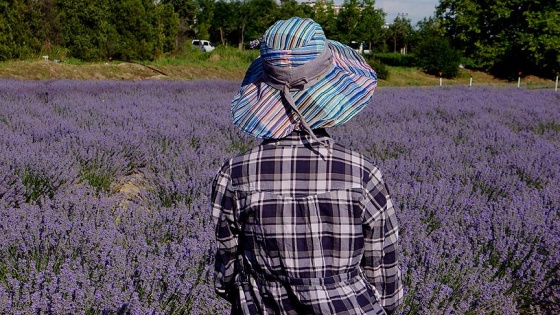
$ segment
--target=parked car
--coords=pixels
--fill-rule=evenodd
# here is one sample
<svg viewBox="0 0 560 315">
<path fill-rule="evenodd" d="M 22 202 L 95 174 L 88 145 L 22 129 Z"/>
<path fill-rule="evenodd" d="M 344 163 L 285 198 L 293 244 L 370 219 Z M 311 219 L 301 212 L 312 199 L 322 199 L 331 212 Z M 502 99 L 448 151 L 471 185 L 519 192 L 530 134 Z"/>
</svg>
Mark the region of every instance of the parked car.
<svg viewBox="0 0 560 315">
<path fill-rule="evenodd" d="M 192 41 L 192 45 L 198 47 L 199 47 L 200 50 L 204 52 L 210 52 L 214 50 L 215 48 L 213 44 L 209 41 L 207 40 L 203 40 L 195 39 Z"/>
</svg>

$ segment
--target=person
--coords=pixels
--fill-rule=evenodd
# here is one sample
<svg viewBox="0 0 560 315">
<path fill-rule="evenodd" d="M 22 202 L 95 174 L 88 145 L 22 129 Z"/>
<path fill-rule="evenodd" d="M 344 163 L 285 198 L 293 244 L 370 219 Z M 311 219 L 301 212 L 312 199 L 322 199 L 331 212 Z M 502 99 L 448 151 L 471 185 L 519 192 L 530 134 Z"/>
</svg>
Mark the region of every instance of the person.
<svg viewBox="0 0 560 315">
<path fill-rule="evenodd" d="M 258 146 L 225 162 L 214 178 L 211 196 L 213 216 L 216 222 L 215 291 L 231 303 L 231 314 L 392 314 L 402 301 L 403 293 L 398 257 L 398 226 L 395 210 L 389 192 L 379 169 L 365 157 L 334 142 L 325 129 L 343 124 L 367 105 L 377 84 L 376 74 L 362 58 L 349 47 L 326 38 L 321 26 L 311 19 L 295 17 L 278 21 L 269 28 L 260 40 L 260 56 L 249 67 L 239 90 L 232 100 L 231 109 L 234 124 L 243 131 L 265 140 Z"/>
</svg>

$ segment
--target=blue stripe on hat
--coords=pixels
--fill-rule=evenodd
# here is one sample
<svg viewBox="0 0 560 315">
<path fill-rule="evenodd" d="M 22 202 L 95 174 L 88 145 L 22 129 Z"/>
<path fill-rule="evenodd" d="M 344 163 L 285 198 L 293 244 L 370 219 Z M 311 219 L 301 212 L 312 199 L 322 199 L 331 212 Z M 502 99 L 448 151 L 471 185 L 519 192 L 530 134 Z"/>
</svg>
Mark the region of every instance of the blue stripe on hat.
<svg viewBox="0 0 560 315">
<path fill-rule="evenodd" d="M 287 20 L 281 20 L 277 22 L 269 28 L 263 37 L 263 42 L 261 45 L 261 56 L 268 61 L 277 66 L 296 67 L 316 58 L 325 48 L 326 37 L 321 27 L 311 19 L 294 18 Z"/>
</svg>

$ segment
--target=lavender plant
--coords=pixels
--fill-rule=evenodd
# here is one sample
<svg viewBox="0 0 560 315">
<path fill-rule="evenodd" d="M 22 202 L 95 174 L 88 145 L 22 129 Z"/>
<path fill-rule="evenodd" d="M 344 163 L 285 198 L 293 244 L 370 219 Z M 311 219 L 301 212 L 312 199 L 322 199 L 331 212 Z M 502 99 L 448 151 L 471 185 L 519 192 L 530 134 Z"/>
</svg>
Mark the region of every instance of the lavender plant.
<svg viewBox="0 0 560 315">
<path fill-rule="evenodd" d="M 216 297 L 212 289 L 213 229 L 208 200 L 211 180 L 222 162 L 259 142 L 232 127 L 228 104 L 239 83 L 223 81 L 193 81 L 95 82 L 59 81 L 31 82 L 4 80 L 0 82 L 0 284 L 0 313 L 21 314 L 226 314 L 228 306 Z M 337 141 L 371 157 L 381 167 L 397 205 L 401 228 L 402 264 L 406 294 L 400 314 L 558 314 L 560 302 L 560 96 L 550 90 L 454 88 L 379 88 L 371 105 L 347 124 L 329 131 Z"/>
</svg>

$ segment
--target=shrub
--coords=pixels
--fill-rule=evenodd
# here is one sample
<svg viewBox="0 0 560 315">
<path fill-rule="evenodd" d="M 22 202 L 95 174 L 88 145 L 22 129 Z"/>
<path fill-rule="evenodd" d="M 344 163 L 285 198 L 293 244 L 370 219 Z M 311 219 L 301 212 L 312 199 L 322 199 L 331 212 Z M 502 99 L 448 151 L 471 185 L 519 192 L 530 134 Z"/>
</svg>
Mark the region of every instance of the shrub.
<svg viewBox="0 0 560 315">
<path fill-rule="evenodd" d="M 387 80 L 389 77 L 389 71 L 384 63 L 379 60 L 372 55 L 367 55 L 366 60 L 369 65 L 374 69 L 377 74 L 379 80 L 380 79 Z"/>
<path fill-rule="evenodd" d="M 438 75 L 439 72 L 443 72 L 443 76 L 447 78 L 453 78 L 457 76 L 460 62 L 460 55 L 450 44 L 447 39 L 435 37 L 431 37 L 424 40 L 418 47 L 417 58 L 418 65 L 429 74 Z"/>
<path fill-rule="evenodd" d="M 412 67 L 416 65 L 416 58 L 414 54 L 408 54 L 404 55 L 399 53 L 376 53 L 372 55 L 383 63 L 387 65 L 393 66 L 404 67 Z"/>
</svg>

